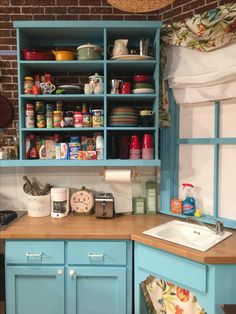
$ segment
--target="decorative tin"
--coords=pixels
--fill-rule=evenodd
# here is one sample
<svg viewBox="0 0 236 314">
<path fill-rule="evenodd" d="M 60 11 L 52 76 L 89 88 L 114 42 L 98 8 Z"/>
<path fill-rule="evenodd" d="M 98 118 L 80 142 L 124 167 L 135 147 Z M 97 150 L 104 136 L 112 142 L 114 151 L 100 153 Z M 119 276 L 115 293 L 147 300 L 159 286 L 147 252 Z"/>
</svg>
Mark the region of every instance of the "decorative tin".
<svg viewBox="0 0 236 314">
<path fill-rule="evenodd" d="M 114 199 L 112 193 L 99 193 L 95 199 L 95 217 L 97 218 L 101 218 L 105 219 L 110 218 L 114 218 L 115 214 L 114 209 Z"/>
</svg>

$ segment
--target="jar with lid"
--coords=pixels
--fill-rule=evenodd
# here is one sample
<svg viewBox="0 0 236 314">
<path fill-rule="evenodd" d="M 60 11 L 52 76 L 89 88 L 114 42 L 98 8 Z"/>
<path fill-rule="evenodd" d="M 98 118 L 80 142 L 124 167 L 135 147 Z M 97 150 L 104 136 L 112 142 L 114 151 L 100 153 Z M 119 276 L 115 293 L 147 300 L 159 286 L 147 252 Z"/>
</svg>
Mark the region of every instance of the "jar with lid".
<svg viewBox="0 0 236 314">
<path fill-rule="evenodd" d="M 74 125 L 74 112 L 72 111 L 66 111 L 64 114 L 64 126 L 67 127 L 73 127 Z"/>
<path fill-rule="evenodd" d="M 59 128 L 61 127 L 61 123 L 63 119 L 63 112 L 59 110 L 57 110 L 53 112 L 53 127 L 55 128 Z"/>
<path fill-rule="evenodd" d="M 74 127 L 78 128 L 83 127 L 83 117 L 82 112 L 74 112 Z"/>
<path fill-rule="evenodd" d="M 24 93 L 27 94 L 32 94 L 33 81 L 33 77 L 27 76 L 25 77 L 24 78 Z"/>
</svg>

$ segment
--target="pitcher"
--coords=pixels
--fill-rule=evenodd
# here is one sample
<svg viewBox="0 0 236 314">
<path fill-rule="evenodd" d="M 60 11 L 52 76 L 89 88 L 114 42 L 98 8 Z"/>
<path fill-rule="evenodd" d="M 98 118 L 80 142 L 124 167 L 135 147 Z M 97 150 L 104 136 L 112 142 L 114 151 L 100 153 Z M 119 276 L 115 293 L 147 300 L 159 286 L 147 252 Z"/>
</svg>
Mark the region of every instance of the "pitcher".
<svg viewBox="0 0 236 314">
<path fill-rule="evenodd" d="M 108 52 L 110 56 L 114 57 L 123 55 L 127 55 L 129 53 L 128 50 L 127 46 L 128 42 L 128 39 L 117 39 L 116 41 L 115 39 L 114 45 L 109 45 L 108 48 Z M 112 48 L 112 53 L 111 51 Z"/>
</svg>

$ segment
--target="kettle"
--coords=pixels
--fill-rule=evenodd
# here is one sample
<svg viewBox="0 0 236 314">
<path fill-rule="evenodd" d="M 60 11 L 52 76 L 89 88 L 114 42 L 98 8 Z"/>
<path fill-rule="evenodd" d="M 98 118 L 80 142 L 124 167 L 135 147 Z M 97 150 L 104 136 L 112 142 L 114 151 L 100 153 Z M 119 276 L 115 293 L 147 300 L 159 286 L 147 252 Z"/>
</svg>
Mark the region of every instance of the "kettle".
<svg viewBox="0 0 236 314">
<path fill-rule="evenodd" d="M 117 39 L 116 41 L 115 39 L 114 45 L 109 45 L 108 48 L 108 52 L 110 56 L 114 57 L 123 55 L 127 55 L 129 54 L 127 46 L 128 42 L 128 39 Z M 112 48 L 112 52 L 111 50 Z"/>
</svg>

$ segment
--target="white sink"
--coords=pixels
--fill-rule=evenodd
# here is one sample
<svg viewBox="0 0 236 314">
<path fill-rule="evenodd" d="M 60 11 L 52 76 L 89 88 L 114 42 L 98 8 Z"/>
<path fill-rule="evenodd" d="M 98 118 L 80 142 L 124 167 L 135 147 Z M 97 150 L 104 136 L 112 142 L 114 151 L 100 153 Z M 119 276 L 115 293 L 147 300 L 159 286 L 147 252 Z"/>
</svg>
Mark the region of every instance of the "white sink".
<svg viewBox="0 0 236 314">
<path fill-rule="evenodd" d="M 143 232 L 144 234 L 172 242 L 201 251 L 206 251 L 220 242 L 229 237 L 232 233 L 225 231 L 221 236 L 215 233 L 206 227 L 194 224 L 188 222 L 184 222 L 176 220 L 174 220 L 156 227 L 150 229 Z"/>
</svg>

